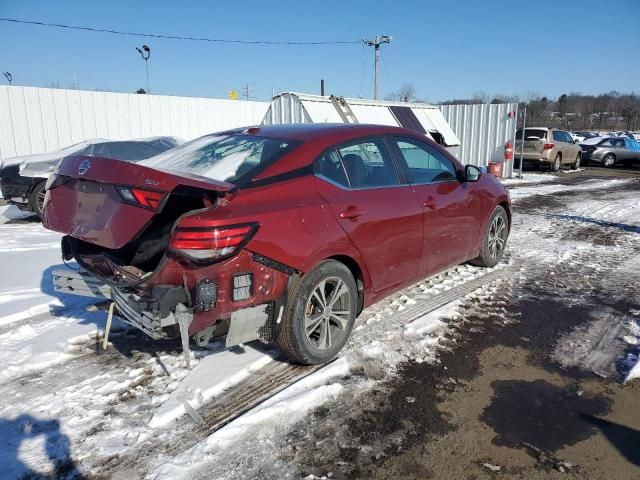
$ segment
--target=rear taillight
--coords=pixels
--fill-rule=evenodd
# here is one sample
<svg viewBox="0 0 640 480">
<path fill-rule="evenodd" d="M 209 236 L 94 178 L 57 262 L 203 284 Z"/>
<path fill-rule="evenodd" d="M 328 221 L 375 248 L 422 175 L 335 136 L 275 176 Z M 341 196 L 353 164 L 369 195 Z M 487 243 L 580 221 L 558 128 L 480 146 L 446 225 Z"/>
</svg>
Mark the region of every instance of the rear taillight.
<svg viewBox="0 0 640 480">
<path fill-rule="evenodd" d="M 158 210 L 166 193 L 160 192 L 130 187 L 123 187 L 119 186 L 115 188 L 125 202 L 131 204 L 154 210 Z"/>
<path fill-rule="evenodd" d="M 215 261 L 233 256 L 253 237 L 259 225 L 255 223 L 245 224 L 220 226 L 214 227 L 177 227 L 172 236 L 169 247 L 171 251 L 195 260 L 206 261 Z"/>
<path fill-rule="evenodd" d="M 544 150 L 548 150 L 553 149 L 555 145 L 552 143 L 545 143 L 544 146 Z"/>
</svg>

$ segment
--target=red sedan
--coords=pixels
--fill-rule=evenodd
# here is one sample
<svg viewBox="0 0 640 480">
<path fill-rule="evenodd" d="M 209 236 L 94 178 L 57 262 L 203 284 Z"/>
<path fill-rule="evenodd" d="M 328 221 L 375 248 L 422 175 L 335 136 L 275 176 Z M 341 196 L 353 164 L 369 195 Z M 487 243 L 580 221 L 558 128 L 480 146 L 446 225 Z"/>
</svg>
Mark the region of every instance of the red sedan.
<svg viewBox="0 0 640 480">
<path fill-rule="evenodd" d="M 63 258 L 76 260 L 93 279 L 111 286 L 111 296 L 124 320 L 156 339 L 179 336 L 203 346 L 213 337 L 225 335 L 227 346 L 258 339 L 274 342 L 294 361 L 306 364 L 324 363 L 336 356 L 348 339 L 355 320 L 363 308 L 419 280 L 466 261 L 493 267 L 502 258 L 510 226 L 510 201 L 507 191 L 495 178 L 470 165 L 464 167 L 444 149 L 422 135 L 407 129 L 386 126 L 310 124 L 254 127 L 208 135 L 138 163 L 96 158 L 73 157 L 65 159 L 49 180 L 43 222 L 47 228 L 66 234 L 62 242 Z"/>
</svg>

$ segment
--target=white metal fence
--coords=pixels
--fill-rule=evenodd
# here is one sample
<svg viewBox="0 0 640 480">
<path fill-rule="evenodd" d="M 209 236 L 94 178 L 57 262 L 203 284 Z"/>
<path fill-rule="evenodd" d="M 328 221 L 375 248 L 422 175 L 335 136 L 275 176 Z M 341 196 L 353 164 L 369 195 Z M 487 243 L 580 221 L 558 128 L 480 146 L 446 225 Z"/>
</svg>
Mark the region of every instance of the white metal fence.
<svg viewBox="0 0 640 480">
<path fill-rule="evenodd" d="M 101 138 L 120 140 L 162 135 L 175 136 L 187 140 L 209 133 L 236 127 L 259 124 L 267 111 L 269 102 L 239 101 L 219 99 L 117 93 L 14 86 L 0 86 L 0 160 L 15 156 L 53 151 L 90 138 Z"/>
<path fill-rule="evenodd" d="M 456 105 L 441 105 L 440 109 L 451 127 L 461 141 L 458 157 L 463 163 L 481 166 L 487 166 L 489 162 L 500 162 L 504 161 L 505 145 L 508 139 L 514 142 L 517 116 L 518 103 L 508 103 L 504 104 Z M 503 175 L 508 177 L 512 176 L 513 166 L 513 161 L 503 163 Z M 508 112 L 516 113 L 510 117 Z"/>
</svg>

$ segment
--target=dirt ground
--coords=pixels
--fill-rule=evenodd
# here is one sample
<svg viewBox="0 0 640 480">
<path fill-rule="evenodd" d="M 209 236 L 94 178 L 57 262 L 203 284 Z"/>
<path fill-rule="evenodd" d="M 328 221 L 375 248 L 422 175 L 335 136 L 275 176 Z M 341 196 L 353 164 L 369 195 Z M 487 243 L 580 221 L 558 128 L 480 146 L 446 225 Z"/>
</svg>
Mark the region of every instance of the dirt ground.
<svg viewBox="0 0 640 480">
<path fill-rule="evenodd" d="M 564 367 L 558 358 L 579 349 L 577 344 L 591 342 L 594 353 L 607 336 L 616 335 L 609 320 L 640 312 L 639 272 L 629 272 L 623 255 L 600 259 L 606 271 L 593 271 L 593 265 L 577 254 L 553 267 L 520 263 L 511 267 L 524 274 L 497 284 L 492 295 L 465 303 L 464 321 L 456 323 L 449 350 L 442 354 L 438 365 L 415 363 L 405 365 L 400 374 L 385 388 L 372 391 L 358 406 L 330 405 L 317 411 L 312 434 L 307 430 L 303 438 L 315 440 L 314 447 L 295 446 L 297 462 L 303 472 L 322 478 L 410 479 L 552 479 L 556 478 L 633 480 L 640 478 L 640 381 L 623 385 L 614 361 L 592 355 L 579 366 Z M 517 211 L 534 215 L 561 212 L 564 198 L 593 200 L 604 192 L 567 190 L 546 196 L 543 203 L 529 196 L 514 204 Z M 617 243 L 616 230 L 576 224 L 553 233 L 554 239 L 582 240 L 606 247 Z M 558 175 L 557 183 L 569 185 L 604 177 L 634 178 L 640 170 L 591 168 L 579 173 Z M 344 429 L 329 427 L 329 417 L 347 416 Z M 640 200 L 640 181 L 624 187 L 637 192 Z M 337 444 L 328 456 L 326 443 Z M 558 343 L 561 338 L 566 339 L 563 352 Z M 361 412 L 349 416 L 347 410 Z"/>
<path fill-rule="evenodd" d="M 425 407 L 434 406 L 447 424 L 446 433 L 434 435 L 427 431 L 405 451 L 391 456 L 361 472 L 363 477 L 382 479 L 400 478 L 415 479 L 433 478 L 480 479 L 498 477 L 532 479 L 545 478 L 640 479 L 640 385 L 637 381 L 624 386 L 615 378 L 604 378 L 580 369 L 563 369 L 552 360 L 554 345 L 559 336 L 588 321 L 593 311 L 603 305 L 623 313 L 640 306 L 640 296 L 634 286 L 626 300 L 602 290 L 591 293 L 583 304 L 569 307 L 558 299 L 555 290 L 558 280 L 546 281 L 543 274 L 539 281 L 513 287 L 513 291 L 502 293 L 508 312 L 505 318 L 517 318 L 517 323 L 506 328 L 487 328 L 486 319 L 498 313 L 484 306 L 468 317 L 465 329 L 471 332 L 475 323 L 477 329 L 442 359 L 441 367 L 409 366 L 397 387 L 404 391 L 412 379 L 432 378 L 438 387 Z M 594 168 L 563 179 L 568 183 L 578 183 L 585 178 L 638 175 L 636 171 L 608 170 Z M 582 272 L 580 266 L 563 270 L 566 283 L 577 280 Z M 505 316 L 496 316 L 498 324 Z M 515 208 L 527 209 L 526 203 Z M 593 235 L 588 230 L 581 235 Z"/>
</svg>

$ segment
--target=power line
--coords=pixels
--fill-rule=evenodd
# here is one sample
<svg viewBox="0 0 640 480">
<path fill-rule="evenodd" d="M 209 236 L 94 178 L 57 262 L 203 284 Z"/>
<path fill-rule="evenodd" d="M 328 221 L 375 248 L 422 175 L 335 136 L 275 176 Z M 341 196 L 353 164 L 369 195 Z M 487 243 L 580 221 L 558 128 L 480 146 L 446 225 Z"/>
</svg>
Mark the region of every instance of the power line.
<svg viewBox="0 0 640 480">
<path fill-rule="evenodd" d="M 335 45 L 358 44 L 362 43 L 362 40 L 344 41 L 287 41 L 253 40 L 221 39 L 216 38 L 196 37 L 158 34 L 121 31 L 92 27 L 69 25 L 17 19 L 0 17 L 0 21 L 21 24 L 25 24 L 49 27 L 64 28 L 69 29 L 129 36 L 147 37 L 167 39 L 232 44 L 263 45 Z"/>
</svg>

